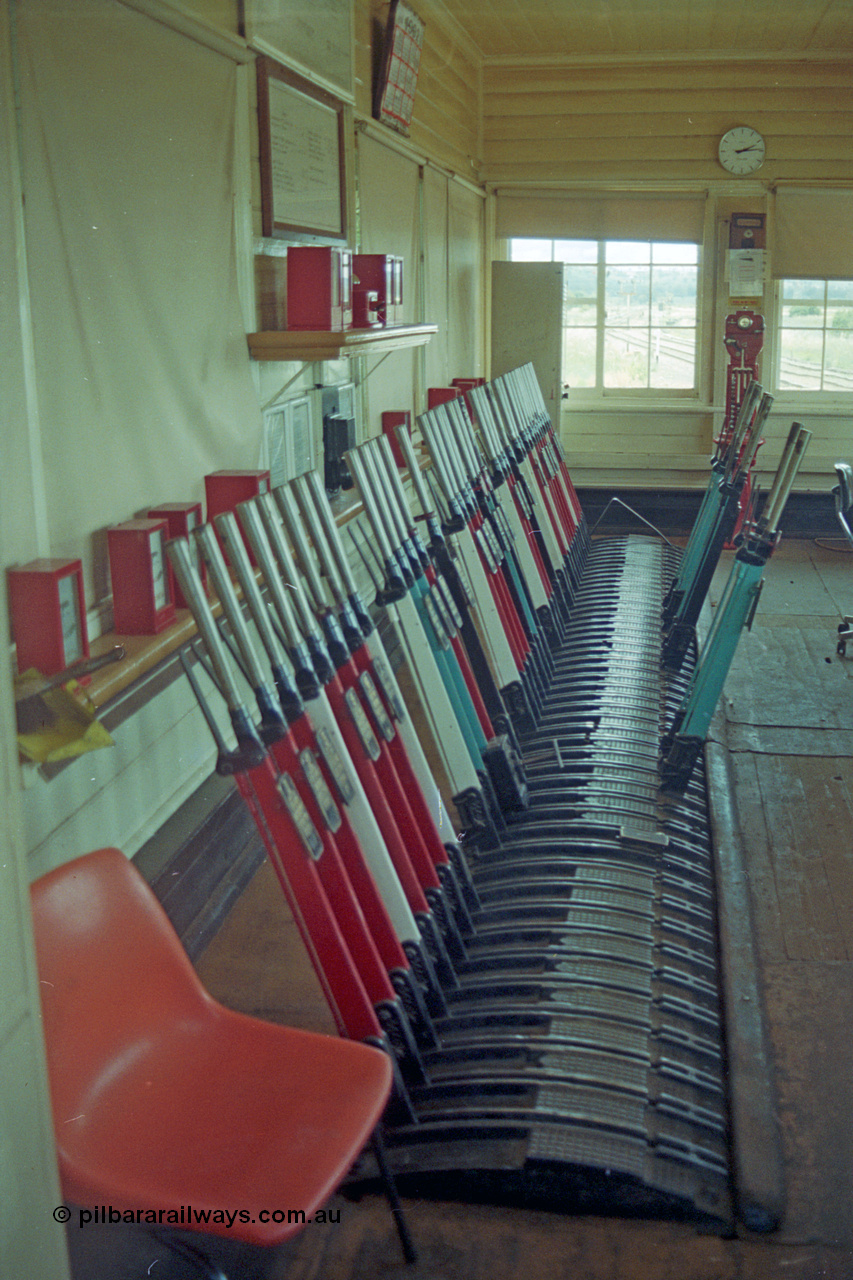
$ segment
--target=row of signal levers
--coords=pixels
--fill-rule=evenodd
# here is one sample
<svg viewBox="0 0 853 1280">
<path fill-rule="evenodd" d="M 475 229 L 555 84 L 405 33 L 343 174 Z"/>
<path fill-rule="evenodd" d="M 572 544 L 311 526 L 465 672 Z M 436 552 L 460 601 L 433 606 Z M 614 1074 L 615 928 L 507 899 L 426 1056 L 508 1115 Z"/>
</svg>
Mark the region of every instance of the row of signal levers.
<svg viewBox="0 0 853 1280">
<path fill-rule="evenodd" d="M 590 1211 L 686 1216 L 724 1227 L 732 1220 L 724 1046 L 717 971 L 713 868 L 701 748 L 738 636 L 748 621 L 807 433 L 795 425 L 764 512 L 751 511 L 709 641 L 697 659 L 694 632 L 702 600 L 737 515 L 737 500 L 771 402 L 757 386 L 745 397 L 732 438 L 720 442 L 699 519 L 683 556 L 658 536 L 591 538 L 530 365 L 424 413 L 417 421 L 427 457 L 417 457 L 408 431 L 398 430 L 403 470 L 386 439 L 372 441 L 347 455 L 368 523 L 350 524 L 348 548 L 315 473 L 245 503 L 167 549 L 200 633 L 184 665 L 217 744 L 219 772 L 233 775 L 259 829 L 341 1033 L 383 1047 L 395 1060 L 397 1088 L 386 1122 L 393 1169 L 411 1191 Z M 215 610 L 202 585 L 195 554 L 203 556 L 218 600 Z M 362 562 L 375 599 L 364 601 L 352 568 Z"/>
</svg>

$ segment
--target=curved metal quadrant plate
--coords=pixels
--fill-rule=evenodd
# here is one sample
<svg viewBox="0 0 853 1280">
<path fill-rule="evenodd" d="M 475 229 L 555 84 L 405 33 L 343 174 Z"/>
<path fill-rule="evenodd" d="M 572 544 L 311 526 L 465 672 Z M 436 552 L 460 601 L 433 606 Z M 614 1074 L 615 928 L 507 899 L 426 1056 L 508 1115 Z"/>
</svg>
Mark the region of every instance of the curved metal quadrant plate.
<svg viewBox="0 0 853 1280">
<path fill-rule="evenodd" d="M 520 740 L 527 764 L 531 806 L 512 823 L 498 848 L 472 855 L 472 875 L 481 897 L 474 940 L 438 1028 L 440 1047 L 426 1054 L 427 1082 L 412 1091 L 417 1121 L 389 1130 L 388 1143 L 394 1170 L 407 1193 L 551 1207 L 570 1211 L 686 1218 L 726 1230 L 732 1222 L 724 1050 L 716 953 L 714 886 L 708 811 L 701 768 L 682 797 L 660 802 L 657 753 L 667 713 L 689 679 L 693 656 L 676 677 L 661 670 L 661 609 L 678 554 L 652 538 L 631 536 L 593 542 L 575 591 L 567 632 L 555 659 L 553 680 L 537 726 Z"/>
</svg>

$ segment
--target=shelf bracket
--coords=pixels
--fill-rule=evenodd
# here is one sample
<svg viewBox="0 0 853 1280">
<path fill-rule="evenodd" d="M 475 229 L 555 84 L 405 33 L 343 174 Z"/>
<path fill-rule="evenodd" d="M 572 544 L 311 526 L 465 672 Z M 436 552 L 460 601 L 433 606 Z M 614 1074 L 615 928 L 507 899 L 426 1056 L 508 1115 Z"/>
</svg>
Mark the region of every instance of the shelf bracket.
<svg viewBox="0 0 853 1280">
<path fill-rule="evenodd" d="M 315 361 L 307 361 L 300 364 L 299 368 L 276 392 L 268 401 L 261 405 L 261 412 L 264 412 L 278 402 L 287 390 L 301 377 L 304 372 Z M 370 369 L 368 369 L 361 380 L 363 385 L 394 351 L 389 350 L 382 355 Z"/>
<path fill-rule="evenodd" d="M 268 401 L 261 406 L 261 412 L 264 412 L 277 402 L 290 387 L 295 382 L 299 379 L 307 368 L 315 362 L 307 361 L 300 364 L 298 369 L 279 389 Z"/>
<path fill-rule="evenodd" d="M 393 352 L 388 351 L 381 356 L 371 368 L 367 370 L 361 382 L 365 383 L 379 367 Z"/>
</svg>

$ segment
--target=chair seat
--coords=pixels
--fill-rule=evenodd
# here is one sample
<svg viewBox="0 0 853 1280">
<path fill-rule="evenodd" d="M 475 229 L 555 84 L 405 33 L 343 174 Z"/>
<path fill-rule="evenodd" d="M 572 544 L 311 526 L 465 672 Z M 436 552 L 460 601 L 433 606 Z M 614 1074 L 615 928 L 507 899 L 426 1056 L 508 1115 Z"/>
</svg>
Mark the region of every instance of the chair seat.
<svg viewBox="0 0 853 1280">
<path fill-rule="evenodd" d="M 393 1081 L 390 1058 L 378 1049 L 329 1036 L 274 1025 L 225 1009 L 205 992 L 157 900 L 129 861 L 118 850 L 101 850 L 52 871 L 31 887 L 56 1141 L 64 1196 L 75 1204 L 141 1212 L 136 1221 L 147 1224 L 162 1209 L 161 1224 L 193 1228 L 257 1244 L 273 1245 L 296 1233 L 339 1185 L 381 1118 Z M 263 1210 L 283 1221 L 260 1221 Z M 174 1217 L 189 1209 L 193 1222 Z M 229 1226 L 225 1213 L 243 1215 Z"/>
<path fill-rule="evenodd" d="M 259 1244 L 275 1244 L 301 1229 L 298 1214 L 288 1223 L 288 1210 L 303 1210 L 307 1221 L 325 1203 L 352 1166 L 352 1152 L 364 1147 L 381 1116 L 391 1082 L 390 1060 L 378 1050 L 329 1037 L 256 1022 L 225 1010 L 215 1010 L 209 1026 L 189 1028 L 166 1044 L 144 1045 L 126 1070 L 95 1082 L 79 1116 L 55 1117 L 63 1194 L 82 1205 L 108 1203 L 119 1209 L 171 1210 L 183 1204 L 195 1211 L 242 1210 L 240 1237 Z M 284 1222 L 259 1222 L 261 1210 L 284 1210 Z M 234 1237 L 227 1224 L 210 1221 L 210 1232 Z M 342 1071 L 346 1074 L 347 1089 L 338 1089 Z"/>
</svg>

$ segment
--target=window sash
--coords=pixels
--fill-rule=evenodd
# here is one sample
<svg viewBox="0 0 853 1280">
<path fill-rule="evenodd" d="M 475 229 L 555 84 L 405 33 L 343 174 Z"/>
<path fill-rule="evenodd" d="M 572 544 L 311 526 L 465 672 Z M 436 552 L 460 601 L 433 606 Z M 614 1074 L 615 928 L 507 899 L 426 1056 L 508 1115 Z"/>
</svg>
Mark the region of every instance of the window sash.
<svg viewBox="0 0 853 1280">
<path fill-rule="evenodd" d="M 774 385 L 778 394 L 827 398 L 853 395 L 853 285 L 829 279 L 817 280 L 812 277 L 808 279 L 792 278 L 778 281 L 776 291 L 775 346 L 773 368 Z M 839 366 L 832 364 L 838 352 L 849 358 Z M 784 386 L 785 381 L 796 381 L 798 385 Z M 845 377 L 850 386 L 844 385 Z"/>
<path fill-rule="evenodd" d="M 668 259 L 656 262 L 654 248 L 658 242 L 642 241 L 636 244 L 649 246 L 646 261 L 632 261 L 633 254 L 616 252 L 614 256 L 628 261 L 608 262 L 608 247 L 615 243 L 602 239 L 588 239 L 581 244 L 595 246 L 595 262 L 578 246 L 579 261 L 568 261 L 566 265 L 583 271 L 587 289 L 594 270 L 596 291 L 564 298 L 563 323 L 564 378 L 576 388 L 605 396 L 642 393 L 669 396 L 696 395 L 698 374 L 699 263 L 674 264 Z M 655 313 L 656 284 L 675 266 L 695 272 L 694 309 L 682 324 L 677 318 L 664 325 Z M 665 331 L 675 335 L 684 330 L 693 334 L 693 344 L 688 357 L 693 372 L 690 381 L 668 387 L 663 379 L 654 381 L 652 363 L 665 353 Z M 626 294 L 625 315 L 614 316 L 612 294 L 607 286 L 621 274 L 627 285 L 636 280 L 638 287 Z M 538 240 L 540 253 L 548 252 L 550 261 L 564 261 L 565 239 Z M 528 260 L 523 250 L 516 259 L 514 246 L 528 237 L 514 237 L 509 244 L 513 260 Z M 576 310 L 577 324 L 569 321 L 571 310 Z M 621 350 L 625 359 L 620 362 L 616 353 Z M 637 308 L 641 308 L 641 321 L 637 323 Z M 678 362 L 677 349 L 669 354 Z M 643 369 L 642 379 L 636 370 Z"/>
</svg>

